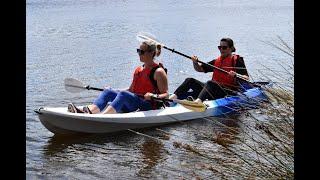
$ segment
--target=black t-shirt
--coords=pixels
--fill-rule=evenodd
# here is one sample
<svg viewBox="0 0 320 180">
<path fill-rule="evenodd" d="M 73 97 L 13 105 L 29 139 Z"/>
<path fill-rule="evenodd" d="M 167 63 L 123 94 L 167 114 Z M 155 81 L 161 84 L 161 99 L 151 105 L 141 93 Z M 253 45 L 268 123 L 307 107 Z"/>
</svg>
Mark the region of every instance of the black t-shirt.
<svg viewBox="0 0 320 180">
<path fill-rule="evenodd" d="M 235 65 L 236 73 L 243 75 L 249 76 L 243 59 L 242 57 L 239 57 L 238 60 L 237 60 Z M 214 68 L 213 67 L 206 64 L 201 64 L 201 66 L 203 69 L 205 73 L 210 72 L 214 72 Z M 214 63 L 216 59 L 213 60 L 206 63 L 213 65 L 214 65 Z"/>
</svg>

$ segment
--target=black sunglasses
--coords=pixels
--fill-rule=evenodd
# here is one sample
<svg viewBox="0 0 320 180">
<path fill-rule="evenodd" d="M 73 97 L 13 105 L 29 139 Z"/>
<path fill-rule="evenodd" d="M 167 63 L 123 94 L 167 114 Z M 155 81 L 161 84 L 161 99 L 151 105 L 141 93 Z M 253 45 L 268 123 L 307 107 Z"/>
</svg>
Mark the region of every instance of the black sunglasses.
<svg viewBox="0 0 320 180">
<path fill-rule="evenodd" d="M 143 55 L 146 51 L 139 49 L 137 49 L 137 53 L 140 55 Z"/>
<path fill-rule="evenodd" d="M 218 46 L 219 51 L 221 49 L 225 50 L 230 47 L 227 46 Z"/>
</svg>

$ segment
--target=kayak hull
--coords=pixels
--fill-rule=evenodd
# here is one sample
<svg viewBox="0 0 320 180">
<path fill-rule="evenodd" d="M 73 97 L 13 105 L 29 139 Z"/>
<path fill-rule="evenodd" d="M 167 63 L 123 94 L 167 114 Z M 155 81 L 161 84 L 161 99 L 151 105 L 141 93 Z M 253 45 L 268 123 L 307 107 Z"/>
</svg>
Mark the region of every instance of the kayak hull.
<svg viewBox="0 0 320 180">
<path fill-rule="evenodd" d="M 151 114 L 144 114 L 143 112 L 141 116 L 133 116 L 132 117 L 133 113 L 126 113 L 127 116 L 121 117 L 117 116 L 113 117 L 103 115 L 97 116 L 92 115 L 74 116 L 68 116 L 62 113 L 52 113 L 53 111 L 57 112 L 57 108 L 45 108 L 41 110 L 42 114 L 39 114 L 39 118 L 42 124 L 49 130 L 55 134 L 61 134 L 86 133 L 108 133 L 121 131 L 129 129 L 136 129 L 148 127 L 158 126 L 171 123 L 190 120 L 198 118 L 209 117 L 212 110 L 205 113 L 193 112 L 181 106 L 182 107 L 170 107 L 171 111 L 176 111 L 175 114 L 168 111 L 160 110 L 157 112 L 152 111 Z M 180 112 L 184 112 L 178 114 L 180 108 Z M 68 110 L 64 107 L 65 111 Z"/>
<path fill-rule="evenodd" d="M 131 123 L 123 123 L 107 122 L 91 121 L 73 118 L 72 118 L 57 116 L 56 116 L 45 115 L 40 118 L 42 124 L 49 130 L 55 134 L 63 134 L 86 133 L 109 133 L 127 130 L 128 129 L 135 129 L 163 125 L 168 123 L 148 123 L 143 124 Z"/>
<path fill-rule="evenodd" d="M 109 133 L 127 130 L 128 129 L 137 129 L 162 125 L 176 122 L 185 121 L 213 116 L 223 116 L 227 114 L 238 112 L 238 110 L 245 108 L 256 108 L 259 104 L 267 99 L 266 97 L 258 87 L 247 91 L 240 96 L 233 96 L 210 101 L 203 102 L 208 106 L 205 112 L 195 112 L 186 108 L 179 104 L 177 104 L 172 107 L 167 107 L 163 109 L 125 113 L 113 114 L 93 114 L 73 113 L 67 112 L 67 107 L 48 107 L 40 108 L 36 111 L 42 124 L 50 131 L 55 134 L 93 133 Z"/>
</svg>

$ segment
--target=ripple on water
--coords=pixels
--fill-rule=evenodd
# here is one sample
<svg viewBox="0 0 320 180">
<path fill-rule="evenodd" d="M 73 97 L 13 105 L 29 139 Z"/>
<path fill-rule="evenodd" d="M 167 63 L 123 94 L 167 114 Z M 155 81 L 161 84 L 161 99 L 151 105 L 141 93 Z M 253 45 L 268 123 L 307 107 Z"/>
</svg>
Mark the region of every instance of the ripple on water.
<svg viewBox="0 0 320 180">
<path fill-rule="evenodd" d="M 72 0 L 60 1 L 28 0 L 27 7 L 26 36 L 27 40 L 26 55 L 27 59 L 26 102 L 26 179 L 129 179 L 178 179 L 184 177 L 191 180 L 194 176 L 189 172 L 198 171 L 203 178 L 213 173 L 198 170 L 193 164 L 200 162 L 210 163 L 211 162 L 183 148 L 173 147 L 174 142 L 192 145 L 217 156 L 231 156 L 224 152 L 222 147 L 208 138 L 218 133 L 225 134 L 231 133 L 222 124 L 238 129 L 238 124 L 228 120 L 218 119 L 198 119 L 192 122 L 180 123 L 157 127 L 167 133 L 161 132 L 153 128 L 136 131 L 161 139 L 161 143 L 131 132 L 126 132 L 103 135 L 79 135 L 68 137 L 57 137 L 43 126 L 33 110 L 42 106 L 65 107 L 67 103 L 73 102 L 79 105 L 90 103 L 98 96 L 99 92 L 91 91 L 86 91 L 76 94 L 67 92 L 64 88 L 63 80 L 67 77 L 73 77 L 95 87 L 103 87 L 107 85 L 118 88 L 126 88 L 131 81 L 133 68 L 141 64 L 135 51 L 138 44 L 135 37 L 138 31 L 152 31 L 160 40 L 174 48 L 187 52 L 193 52 L 205 61 L 217 56 L 219 52 L 216 46 L 220 38 L 226 36 L 232 36 L 237 47 L 237 53 L 242 54 L 251 73 L 258 73 L 257 66 L 259 62 L 269 62 L 276 58 L 284 59 L 283 53 L 261 44 L 260 39 L 265 37 L 272 38 L 279 34 L 284 40 L 292 38 L 289 33 L 290 25 L 286 21 L 293 22 L 293 3 L 289 0 L 283 0 L 270 3 L 268 0 L 239 2 L 235 1 L 223 1 L 219 2 L 207 1 L 183 1 L 177 7 L 175 1 L 144 1 L 137 11 L 136 1 L 80 1 Z M 160 57 L 161 60 L 168 69 L 169 89 L 171 93 L 186 77 L 196 77 L 202 81 L 206 81 L 211 74 L 201 74 L 192 70 L 192 63 L 177 55 L 164 50 Z M 181 21 L 196 24 L 196 28 L 182 23 L 176 23 Z M 200 12 L 197 16 L 190 15 L 190 10 Z M 231 21 L 235 23 L 236 29 L 229 25 Z M 246 18 L 234 15 L 244 14 Z M 241 131 L 234 136 L 242 136 Z M 237 11 L 228 11 L 237 7 Z M 212 33 L 214 29 L 218 29 L 217 33 Z"/>
</svg>

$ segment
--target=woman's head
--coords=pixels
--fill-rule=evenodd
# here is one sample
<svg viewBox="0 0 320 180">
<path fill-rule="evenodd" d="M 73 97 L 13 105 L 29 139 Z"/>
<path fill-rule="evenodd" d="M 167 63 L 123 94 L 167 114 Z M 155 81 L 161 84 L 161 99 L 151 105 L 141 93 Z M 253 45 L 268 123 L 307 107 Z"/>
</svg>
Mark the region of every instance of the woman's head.
<svg viewBox="0 0 320 180">
<path fill-rule="evenodd" d="M 151 41 L 145 41 L 140 44 L 140 48 L 136 50 L 139 55 L 140 59 L 141 62 L 145 62 L 148 61 L 153 60 L 154 56 L 155 58 L 156 52 L 156 45 Z"/>
<path fill-rule="evenodd" d="M 234 46 L 233 40 L 229 38 L 222 38 L 220 41 L 220 45 L 218 47 L 220 51 L 221 55 L 221 56 L 225 57 L 232 54 L 232 52 L 235 52 L 236 50 Z"/>
</svg>

